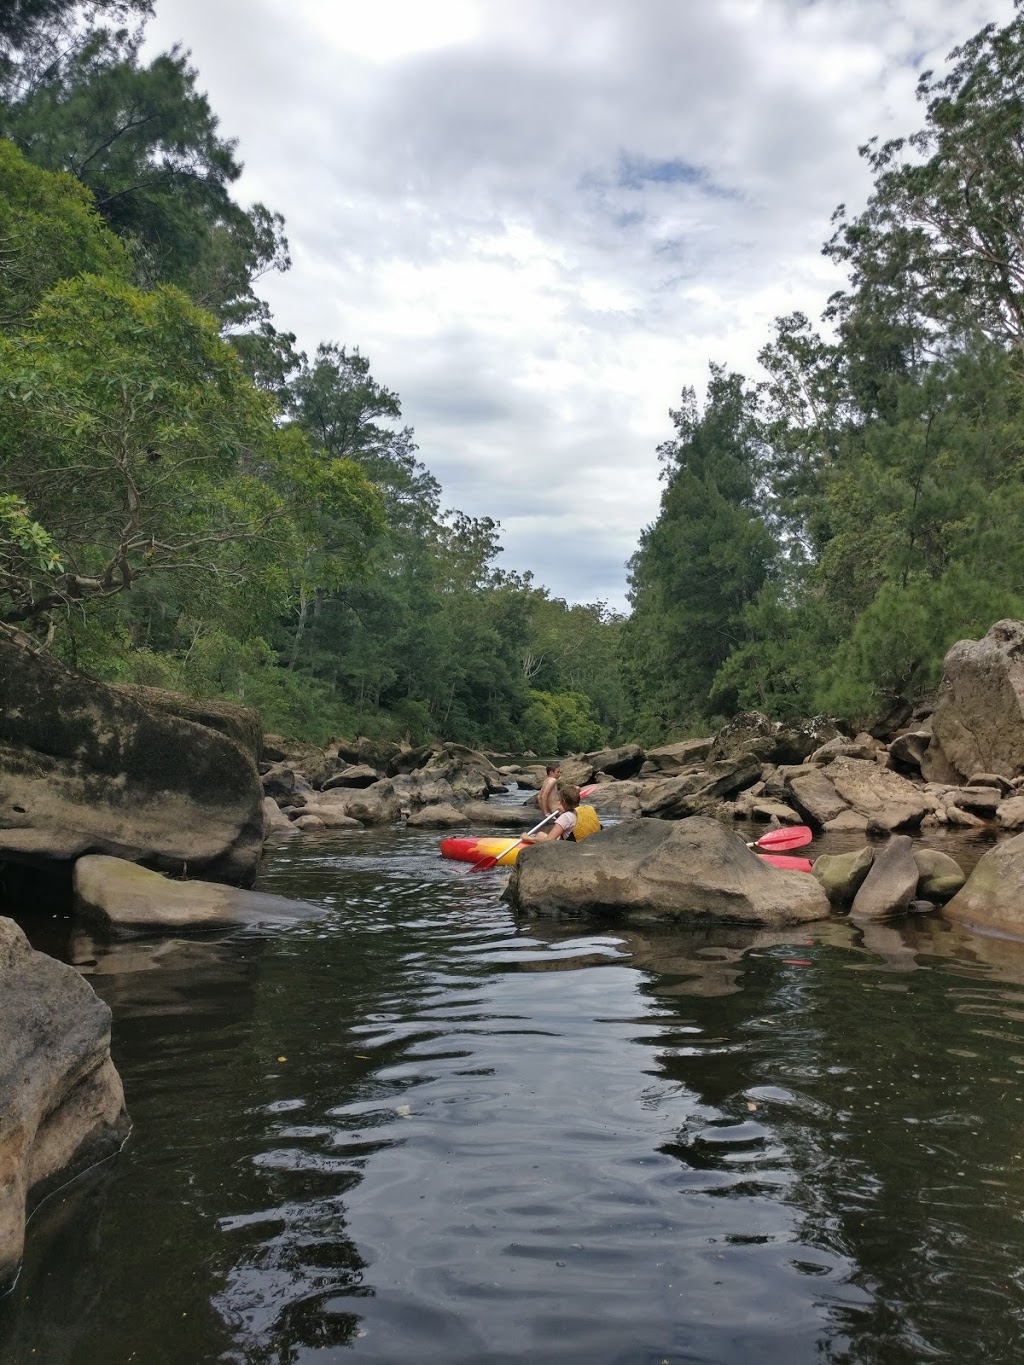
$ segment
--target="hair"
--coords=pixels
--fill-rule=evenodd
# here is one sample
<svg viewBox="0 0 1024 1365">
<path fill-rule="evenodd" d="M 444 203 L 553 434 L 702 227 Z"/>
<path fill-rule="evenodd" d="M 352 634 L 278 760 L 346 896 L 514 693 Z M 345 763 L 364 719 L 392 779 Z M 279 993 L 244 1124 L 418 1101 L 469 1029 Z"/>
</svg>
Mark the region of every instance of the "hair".
<svg viewBox="0 0 1024 1365">
<path fill-rule="evenodd" d="M 559 795 L 562 800 L 569 808 L 574 810 L 578 807 L 580 800 L 580 794 L 578 786 L 566 783 L 560 785 L 558 789 Z"/>
<path fill-rule="evenodd" d="M 550 764 L 546 766 L 546 774 L 551 775 L 559 771 L 560 765 L 557 763 Z"/>
</svg>

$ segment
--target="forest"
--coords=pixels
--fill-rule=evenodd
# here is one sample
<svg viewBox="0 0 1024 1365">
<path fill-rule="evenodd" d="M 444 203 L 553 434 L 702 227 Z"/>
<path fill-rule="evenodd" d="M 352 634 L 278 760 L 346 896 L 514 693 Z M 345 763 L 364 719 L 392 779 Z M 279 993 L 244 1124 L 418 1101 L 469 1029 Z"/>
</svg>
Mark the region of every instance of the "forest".
<svg viewBox="0 0 1024 1365">
<path fill-rule="evenodd" d="M 500 568 L 500 523 L 449 509 L 392 392 L 353 338 L 324 339 L 307 355 L 258 294 L 261 277 L 290 267 L 285 221 L 273 207 L 238 203 L 239 148 L 223 134 L 184 49 L 143 57 L 148 0 L 15 0 L 0 12 L 0 625 L 102 680 L 145 683 L 257 705 L 267 728 L 323 743 L 331 735 L 454 740 L 508 751 L 573 752 L 628 738 L 648 742 L 700 733 L 739 710 L 757 709 L 779 719 L 825 712 L 855 725 L 897 725 L 936 685 L 948 645 L 1024 610 L 1024 366 L 1024 17 L 984 29 L 953 53 L 944 71 L 920 75 L 921 128 L 902 139 L 862 147 L 874 181 L 866 206 L 837 209 L 825 250 L 846 279 L 817 322 L 799 314 L 778 319 L 751 377 L 712 362 L 705 395 L 684 389 L 661 459 L 662 507 L 628 566 L 631 614 L 555 598 L 528 573 Z"/>
</svg>

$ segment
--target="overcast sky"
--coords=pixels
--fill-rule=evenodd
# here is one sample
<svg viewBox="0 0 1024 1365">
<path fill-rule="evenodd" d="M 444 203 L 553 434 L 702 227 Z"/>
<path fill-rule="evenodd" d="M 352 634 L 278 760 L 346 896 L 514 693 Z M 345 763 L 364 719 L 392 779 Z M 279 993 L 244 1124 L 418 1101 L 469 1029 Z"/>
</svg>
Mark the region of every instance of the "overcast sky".
<svg viewBox="0 0 1024 1365">
<path fill-rule="evenodd" d="M 1013 0 L 159 0 L 150 38 L 163 48 L 179 40 L 190 50 L 225 134 L 238 138 L 246 170 L 237 193 L 285 213 L 294 264 L 290 273 L 264 282 L 277 320 L 310 353 L 321 339 L 360 346 L 378 380 L 398 392 L 424 461 L 444 487 L 446 505 L 503 522 L 504 568 L 529 569 L 558 596 L 625 606 L 626 561 L 658 506 L 656 445 L 672 434 L 668 412 L 684 385 L 704 386 L 709 358 L 752 375 L 775 316 L 799 308 L 816 317 L 838 278 L 819 252 L 836 204 L 862 205 L 870 183 L 855 149 L 875 133 L 890 136 L 920 127 L 915 78 L 983 24 L 1009 18 Z"/>
</svg>

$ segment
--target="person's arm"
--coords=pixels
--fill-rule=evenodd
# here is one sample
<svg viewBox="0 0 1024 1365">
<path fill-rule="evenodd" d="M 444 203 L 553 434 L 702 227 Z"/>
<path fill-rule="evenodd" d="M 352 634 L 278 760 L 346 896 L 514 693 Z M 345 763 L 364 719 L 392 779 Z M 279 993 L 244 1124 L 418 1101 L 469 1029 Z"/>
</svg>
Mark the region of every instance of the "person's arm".
<svg viewBox="0 0 1024 1365">
<path fill-rule="evenodd" d="M 532 843 L 536 842 L 555 841 L 564 838 L 564 829 L 556 822 L 547 830 L 538 832 L 530 838 L 528 842 Z"/>
</svg>

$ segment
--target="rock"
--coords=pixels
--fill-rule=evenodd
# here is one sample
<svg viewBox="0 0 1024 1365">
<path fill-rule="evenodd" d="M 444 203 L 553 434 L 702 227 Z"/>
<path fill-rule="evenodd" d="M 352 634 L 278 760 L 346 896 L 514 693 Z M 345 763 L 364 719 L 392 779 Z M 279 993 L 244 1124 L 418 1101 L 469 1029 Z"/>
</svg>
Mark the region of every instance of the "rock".
<svg viewBox="0 0 1024 1365">
<path fill-rule="evenodd" d="M 544 778 L 536 773 L 530 772 L 519 772 L 514 775 L 513 780 L 516 787 L 521 790 L 539 791 L 543 784 Z"/>
<path fill-rule="evenodd" d="M 917 828 L 930 807 L 919 789 L 905 778 L 872 762 L 840 756 L 823 770 L 837 793 L 850 807 L 869 818 L 881 818 L 889 829 Z"/>
<path fill-rule="evenodd" d="M 350 766 L 334 774 L 321 784 L 322 792 L 336 787 L 349 788 L 365 788 L 380 780 L 382 775 L 373 768 L 366 764 L 359 764 Z"/>
<path fill-rule="evenodd" d="M 896 737 L 888 746 L 889 757 L 897 765 L 920 773 L 923 756 L 931 744 L 931 731 L 919 730 L 917 731 L 908 731 Z"/>
<path fill-rule="evenodd" d="M 762 862 L 724 824 L 699 816 L 677 822 L 632 819 L 577 844 L 540 844 L 524 850 L 513 870 L 506 897 L 519 913 L 572 919 L 613 915 L 630 922 L 676 921 L 784 925 L 825 917 L 829 912 L 828 900 L 815 879 L 802 873 L 779 871 Z"/>
<path fill-rule="evenodd" d="M 339 740 L 328 746 L 326 751 L 329 756 L 333 754 L 344 763 L 356 765 L 367 765 L 380 772 L 390 772 L 392 766 L 403 751 L 402 746 L 391 741 L 376 741 L 361 736 L 351 741 Z"/>
<path fill-rule="evenodd" d="M 986 822 L 979 817 L 961 809 L 954 801 L 950 800 L 943 808 L 947 824 L 953 827 L 962 829 L 981 830 L 986 829 Z"/>
<path fill-rule="evenodd" d="M 263 738 L 263 756 L 274 764 L 288 768 L 301 775 L 316 789 L 336 771 L 339 765 L 336 754 L 329 754 L 317 746 L 303 741 L 291 740 L 278 735 L 266 734 Z"/>
<path fill-rule="evenodd" d="M 835 855 L 821 855 L 813 863 L 812 872 L 824 890 L 832 907 L 845 907 L 851 904 L 873 865 L 875 855 L 871 848 L 865 847 L 858 851 Z"/>
<path fill-rule="evenodd" d="M 415 772 L 408 775 L 400 775 L 390 780 L 392 788 L 399 801 L 402 810 L 411 812 L 421 807 L 442 804 L 454 804 L 455 794 L 451 785 L 446 779 L 421 772 Z"/>
<path fill-rule="evenodd" d="M 451 786 L 454 796 L 470 799 L 481 799 L 491 794 L 497 794 L 505 791 L 505 784 L 496 767 L 484 754 L 462 745 L 447 743 L 433 746 L 428 759 L 417 769 L 420 773 L 447 781 Z"/>
<path fill-rule="evenodd" d="M 843 736 L 837 736 L 814 751 L 809 757 L 809 762 L 822 767 L 839 757 L 849 757 L 874 762 L 879 749 L 877 742 L 868 736 L 851 741 Z"/>
<path fill-rule="evenodd" d="M 12 859 L 40 867 L 68 861 L 85 852 L 104 852 L 173 872 L 189 871 L 227 882 L 252 883 L 263 843 L 263 794 L 254 762 L 233 740 L 203 725 L 147 709 L 130 696 L 66 669 L 47 655 L 34 655 L 7 639 L 0 639 L 0 862 Z"/>
<path fill-rule="evenodd" d="M 453 828 L 470 824 L 465 812 L 448 803 L 442 803 L 424 807 L 410 815 L 406 825 L 411 828 Z"/>
<path fill-rule="evenodd" d="M 998 844 L 983 855 L 971 873 L 962 889 L 945 905 L 943 913 L 947 918 L 977 928 L 985 929 L 1018 937 L 1024 937 L 1024 833 Z"/>
<path fill-rule="evenodd" d="M 295 807 L 305 806 L 308 793 L 312 794 L 313 788 L 303 777 L 284 763 L 274 765 L 260 776 L 260 780 L 265 796 L 271 797 L 280 804 Z"/>
<path fill-rule="evenodd" d="M 317 814 L 310 812 L 305 812 L 294 820 L 294 827 L 301 830 L 317 830 L 326 828 L 325 823 Z"/>
<path fill-rule="evenodd" d="M 749 818 L 761 822 L 776 823 L 781 826 L 796 825 L 801 822 L 801 817 L 787 805 L 762 798 L 756 798 L 748 802 Z"/>
<path fill-rule="evenodd" d="M 916 895 L 919 873 L 914 859 L 912 839 L 904 835 L 897 835 L 875 854 L 872 866 L 854 898 L 850 913 L 855 917 L 885 919 L 905 912 Z"/>
<path fill-rule="evenodd" d="M 976 773 L 969 777 L 966 786 L 971 787 L 987 787 L 996 788 L 1004 796 L 1009 795 L 1014 789 L 1011 781 L 997 774 L 983 773 Z"/>
<path fill-rule="evenodd" d="M 926 848 L 916 848 L 913 854 L 919 875 L 917 895 L 930 902 L 947 902 L 965 885 L 966 876 L 956 860 L 938 850 Z"/>
<path fill-rule="evenodd" d="M 634 781 L 613 782 L 600 785 L 587 795 L 586 801 L 598 811 L 601 816 L 612 818 L 626 818 L 638 816 L 640 812 L 639 794 L 646 784 Z"/>
<path fill-rule="evenodd" d="M 994 772 L 1010 779 L 1024 771 L 1024 621 L 1005 620 L 995 623 L 981 641 L 960 641 L 947 652 L 932 722 L 933 733 L 953 767 L 966 778 L 977 771 Z"/>
<path fill-rule="evenodd" d="M 707 758 L 713 742 L 712 738 L 683 740 L 677 743 L 663 746 L 647 751 L 647 762 L 662 776 L 678 776 L 682 770 L 703 762 Z"/>
<path fill-rule="evenodd" d="M 958 807 L 984 819 L 994 819 L 997 811 L 1003 800 L 1003 794 L 998 788 L 975 786 L 968 786 L 957 789 L 952 796 Z"/>
<path fill-rule="evenodd" d="M 584 760 L 592 765 L 594 773 L 604 773 L 611 777 L 622 780 L 628 779 L 636 775 L 642 767 L 646 757 L 643 750 L 635 744 L 631 744 L 586 754 Z M 565 776 L 563 771 L 563 780 L 569 780 Z"/>
<path fill-rule="evenodd" d="M 532 828 L 542 817 L 536 806 L 514 805 L 489 801 L 487 802 L 469 802 L 462 808 L 465 818 L 470 824 L 501 828 L 522 829 Z"/>
<path fill-rule="evenodd" d="M 259 712 L 251 707 L 218 699 L 199 699 L 175 691 L 140 685 L 117 684 L 111 686 L 113 690 L 134 700 L 146 708 L 198 724 L 221 733 L 234 741 L 258 764 L 262 756 L 262 726 Z"/>
<path fill-rule="evenodd" d="M 641 815 L 664 819 L 678 819 L 695 814 L 713 802 L 727 796 L 757 781 L 760 771 L 760 762 L 750 754 L 737 758 L 713 763 L 709 767 L 673 778 L 639 784 L 637 793 Z"/>
<path fill-rule="evenodd" d="M 1016 831 L 1024 828 L 1024 797 L 1014 796 L 1000 804 L 996 812 L 997 823 L 1001 829 L 1009 831 Z"/>
<path fill-rule="evenodd" d="M 277 804 L 271 797 L 265 797 L 263 802 L 264 816 L 264 829 L 265 835 L 275 831 L 291 830 L 294 826 Z"/>
<path fill-rule="evenodd" d="M 96 855 L 79 858 L 74 867 L 75 910 L 113 935 L 176 932 L 189 929 L 217 929 L 264 922 L 287 923 L 299 919 L 320 918 L 323 912 L 315 906 L 283 897 L 201 881 L 171 881 L 162 875 L 117 858 Z"/>
<path fill-rule="evenodd" d="M 794 723 L 778 724 L 759 712 L 738 713 L 714 738 L 709 754 L 710 761 L 753 755 L 765 763 L 785 765 L 802 763 L 810 754 L 839 733 L 831 720 L 821 717 Z"/>
<path fill-rule="evenodd" d="M 89 1167 L 118 1151 L 129 1129 L 121 1082 L 110 1056 L 110 1011 L 76 970 L 32 949 L 21 930 L 11 920 L 0 918 L 0 1233 L 0 1296 L 12 1285 L 21 1261 L 26 1216 L 45 1196 Z"/>
<path fill-rule="evenodd" d="M 868 825 L 868 819 L 858 812 L 846 809 L 834 818 L 826 822 L 823 827 L 826 832 L 841 832 L 866 833 Z"/>
<path fill-rule="evenodd" d="M 847 802 L 842 799 L 829 779 L 820 768 L 802 771 L 787 780 L 785 789 L 790 800 L 803 817 L 812 825 L 820 827 L 833 820 L 848 809 Z"/>
<path fill-rule="evenodd" d="M 299 826 L 301 821 L 307 817 L 314 817 L 318 821 L 318 825 L 301 826 L 305 828 L 343 828 L 362 827 L 362 822 L 347 814 L 332 803 L 309 804 L 295 821 L 294 827 Z"/>
<path fill-rule="evenodd" d="M 921 773 L 926 782 L 937 783 L 956 784 L 962 779 L 947 758 L 938 739 L 933 734 L 930 743 L 921 760 Z"/>
<path fill-rule="evenodd" d="M 320 793 L 316 803 L 318 809 L 328 808 L 340 814 L 349 816 L 364 825 L 378 825 L 398 822 L 401 811 L 401 805 L 392 780 L 384 779 L 364 789 L 334 789 Z"/>
</svg>

